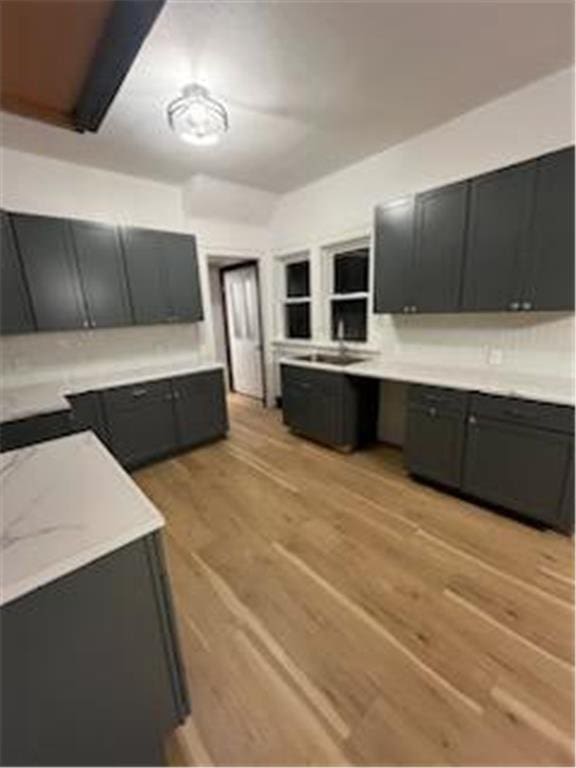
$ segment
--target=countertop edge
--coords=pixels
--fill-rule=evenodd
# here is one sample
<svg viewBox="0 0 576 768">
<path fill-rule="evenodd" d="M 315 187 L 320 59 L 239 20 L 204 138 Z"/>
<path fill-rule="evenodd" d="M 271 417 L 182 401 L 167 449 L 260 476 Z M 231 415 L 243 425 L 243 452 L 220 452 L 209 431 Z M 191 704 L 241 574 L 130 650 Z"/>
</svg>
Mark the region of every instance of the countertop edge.
<svg viewBox="0 0 576 768">
<path fill-rule="evenodd" d="M 528 387 L 515 388 L 504 384 L 475 382 L 467 382 L 423 375 L 416 373 L 370 368 L 370 360 L 341 367 L 335 365 L 287 357 L 283 357 L 277 362 L 281 365 L 288 365 L 332 372 L 346 375 L 409 383 L 422 384 L 514 398 L 530 400 L 575 407 L 575 398 L 543 391 L 533 391 Z M 470 376 L 474 377 L 474 372 L 470 372 Z"/>
</svg>

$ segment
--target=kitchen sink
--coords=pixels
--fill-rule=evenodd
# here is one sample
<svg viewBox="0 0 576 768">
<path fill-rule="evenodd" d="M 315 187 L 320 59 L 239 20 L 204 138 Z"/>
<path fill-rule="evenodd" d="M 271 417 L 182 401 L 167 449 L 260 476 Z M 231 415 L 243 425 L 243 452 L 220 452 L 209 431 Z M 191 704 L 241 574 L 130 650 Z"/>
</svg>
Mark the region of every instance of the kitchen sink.
<svg viewBox="0 0 576 768">
<path fill-rule="evenodd" d="M 313 362 L 333 365 L 338 366 L 347 366 L 356 363 L 364 362 L 365 358 L 338 354 L 330 354 L 314 353 L 312 354 L 297 357 L 296 359 L 309 362 Z"/>
</svg>

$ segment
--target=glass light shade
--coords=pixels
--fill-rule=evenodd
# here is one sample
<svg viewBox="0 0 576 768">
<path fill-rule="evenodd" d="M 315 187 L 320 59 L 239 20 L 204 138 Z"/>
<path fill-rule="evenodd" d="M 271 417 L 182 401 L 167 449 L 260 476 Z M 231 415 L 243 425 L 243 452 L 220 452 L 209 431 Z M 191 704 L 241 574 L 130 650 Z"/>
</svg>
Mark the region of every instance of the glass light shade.
<svg viewBox="0 0 576 768">
<path fill-rule="evenodd" d="M 227 112 L 224 105 L 212 98 L 206 88 L 197 84 L 192 84 L 183 88 L 182 96 L 170 103 L 167 109 L 167 114 L 169 125 L 180 138 L 189 143 L 202 146 L 213 145 L 217 143 L 229 127 Z"/>
</svg>

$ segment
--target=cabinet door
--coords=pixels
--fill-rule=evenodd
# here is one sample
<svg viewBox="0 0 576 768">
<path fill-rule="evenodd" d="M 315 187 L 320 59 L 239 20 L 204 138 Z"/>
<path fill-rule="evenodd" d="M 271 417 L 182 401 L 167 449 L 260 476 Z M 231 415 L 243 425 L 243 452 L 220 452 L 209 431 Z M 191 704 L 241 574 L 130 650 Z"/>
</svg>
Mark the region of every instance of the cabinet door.
<svg viewBox="0 0 576 768">
<path fill-rule="evenodd" d="M 304 431 L 309 420 L 311 385 L 307 379 L 298 376 L 298 371 L 291 366 L 281 366 L 283 420 L 286 425 L 298 431 Z"/>
<path fill-rule="evenodd" d="M 374 285 L 374 313 L 397 313 L 408 312 L 413 302 L 410 282 L 413 260 L 414 222 L 414 200 L 410 198 L 393 202 L 376 208 L 375 215 Z"/>
<path fill-rule="evenodd" d="M 501 506 L 536 520 L 552 525 L 557 525 L 560 517 L 560 508 L 570 452 L 572 437 L 568 435 L 509 424 L 477 416 L 471 416 L 468 424 L 462 490 L 476 497 Z"/>
<path fill-rule="evenodd" d="M 71 221 L 70 225 L 79 267 L 80 276 L 90 327 L 111 327 L 129 325 L 131 321 L 131 316 L 123 257 L 117 230 L 114 226 L 81 221 Z"/>
<path fill-rule="evenodd" d="M 22 267 L 16 245 L 9 216 L 4 212 L 0 212 L 0 225 L 2 229 L 2 242 L 0 256 L 1 271 L 0 276 L 1 301 L 0 310 L 1 334 L 20 334 L 34 331 L 35 327 L 30 300 L 24 278 Z"/>
<path fill-rule="evenodd" d="M 135 323 L 144 325 L 157 324 L 169 322 L 171 311 L 167 298 L 167 293 L 164 270 L 162 264 L 164 258 L 162 233 L 149 230 L 130 228 L 124 228 L 122 234 L 129 288 Z"/>
<path fill-rule="evenodd" d="M 132 467 L 168 454 L 177 447 L 176 429 L 171 395 L 164 399 L 146 401 L 136 407 L 114 410 L 106 409 L 106 417 L 110 438 L 111 447 L 114 454 L 123 465 Z"/>
<path fill-rule="evenodd" d="M 219 370 L 194 374 L 183 377 L 179 377 L 173 380 L 176 419 L 179 441 L 182 446 L 191 446 L 224 436 L 228 428 L 223 372 Z"/>
<path fill-rule="evenodd" d="M 433 406 L 426 407 L 411 405 L 407 411 L 406 434 L 404 450 L 406 465 L 410 473 L 457 489 L 460 485 L 465 429 L 465 415 Z"/>
<path fill-rule="evenodd" d="M 414 303 L 418 312 L 456 312 L 459 308 L 464 252 L 468 189 L 468 183 L 462 183 L 441 188 L 418 196 L 416 204 L 416 244 L 413 271 L 413 282 L 415 286 L 415 294 Z"/>
<path fill-rule="evenodd" d="M 62 219 L 26 214 L 11 214 L 17 241 L 32 301 L 33 309 L 39 331 L 48 331 L 78 329 L 88 327 L 88 320 L 84 306 L 78 272 L 72 246 L 68 222 Z"/>
<path fill-rule="evenodd" d="M 536 193 L 529 242 L 529 268 L 523 295 L 524 309 L 573 311 L 574 306 L 574 147 L 539 158 L 536 170 Z"/>
<path fill-rule="evenodd" d="M 175 233 L 160 233 L 162 241 L 162 249 L 168 298 L 171 310 L 170 317 L 171 322 L 195 322 L 203 319 L 203 311 L 197 259 L 196 240 L 194 236 Z"/>
<path fill-rule="evenodd" d="M 526 163 L 473 179 L 471 183 L 471 191 L 463 292 L 463 311 L 501 311 L 520 309 L 526 264 L 526 244 L 531 200 L 535 176 L 535 163 Z"/>
<path fill-rule="evenodd" d="M 78 431 L 91 430 L 96 434 L 103 443 L 107 445 L 109 440 L 103 408 L 99 392 L 86 392 L 66 397 L 72 407 L 74 423 Z"/>
</svg>

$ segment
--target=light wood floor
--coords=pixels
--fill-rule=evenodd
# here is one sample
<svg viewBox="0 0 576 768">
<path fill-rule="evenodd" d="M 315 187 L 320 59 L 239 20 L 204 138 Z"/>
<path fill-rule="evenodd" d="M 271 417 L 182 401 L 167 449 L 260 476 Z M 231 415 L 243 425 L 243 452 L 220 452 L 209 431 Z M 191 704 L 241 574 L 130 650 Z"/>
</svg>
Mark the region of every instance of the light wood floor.
<svg viewBox="0 0 576 768">
<path fill-rule="evenodd" d="M 539 531 L 411 481 L 403 472 L 400 453 L 383 446 L 344 456 L 290 435 L 281 424 L 279 412 L 265 411 L 255 402 L 232 398 L 230 438 L 134 473 L 136 481 L 167 517 L 165 542 L 194 712 L 171 745 L 169 758 L 175 764 L 222 765 L 568 765 L 573 763 L 573 541 L 551 532 Z"/>
</svg>

